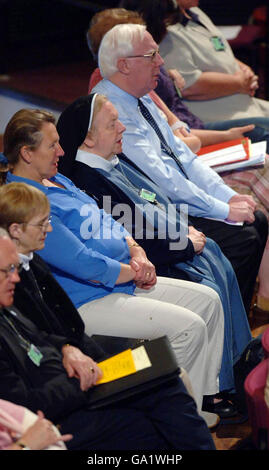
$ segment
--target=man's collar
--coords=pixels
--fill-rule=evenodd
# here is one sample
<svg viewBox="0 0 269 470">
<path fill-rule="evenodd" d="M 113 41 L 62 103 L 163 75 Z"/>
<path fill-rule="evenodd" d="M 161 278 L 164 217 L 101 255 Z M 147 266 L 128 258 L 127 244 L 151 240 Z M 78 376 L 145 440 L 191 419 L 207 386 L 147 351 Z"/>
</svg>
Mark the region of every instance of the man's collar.
<svg viewBox="0 0 269 470">
<path fill-rule="evenodd" d="M 190 18 L 184 15 L 183 16 L 181 24 L 185 27 L 188 23 L 190 21 L 197 22 L 195 23 L 200 23 L 198 14 L 197 14 L 189 9 L 185 11 L 186 12 Z"/>
<path fill-rule="evenodd" d="M 109 88 L 112 93 L 113 91 L 113 97 L 118 96 L 122 98 L 123 96 L 125 100 L 128 100 L 128 104 L 130 105 L 132 104 L 137 105 L 137 98 L 117 85 L 110 80 L 108 79 L 103 79 L 101 83 L 103 82 L 104 86 Z"/>
<path fill-rule="evenodd" d="M 82 162 L 90 167 L 103 170 L 107 172 L 109 172 L 117 165 L 119 161 L 117 156 L 115 155 L 110 159 L 112 160 L 107 160 L 103 158 L 98 155 L 88 152 L 79 149 L 76 156 L 76 161 Z"/>
<path fill-rule="evenodd" d="M 105 94 L 108 89 L 110 93 L 111 91 L 111 96 L 113 96 L 113 98 L 119 97 L 120 100 L 120 98 L 124 98 L 124 104 L 127 109 L 130 109 L 131 105 L 132 106 L 136 109 L 138 105 L 138 98 L 137 98 L 124 90 L 109 80 L 104 78 L 100 83 L 103 84 L 104 88 L 99 91 L 98 90 L 95 92 Z M 145 102 L 145 104 L 152 102 L 152 100 L 149 94 L 150 93 L 148 93 L 139 98 L 139 99 Z"/>
</svg>

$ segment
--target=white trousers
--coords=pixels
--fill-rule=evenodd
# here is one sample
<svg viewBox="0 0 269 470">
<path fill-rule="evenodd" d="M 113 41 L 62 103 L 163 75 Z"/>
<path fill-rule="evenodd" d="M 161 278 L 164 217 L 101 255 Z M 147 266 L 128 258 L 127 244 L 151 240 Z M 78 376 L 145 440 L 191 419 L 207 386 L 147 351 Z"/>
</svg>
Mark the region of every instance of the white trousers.
<svg viewBox="0 0 269 470">
<path fill-rule="evenodd" d="M 210 395 L 219 392 L 218 377 L 221 366 L 224 334 L 224 316 L 221 302 L 217 293 L 209 287 L 188 281 L 158 277 L 157 284 L 149 291 L 136 288 L 134 296 L 125 294 L 112 294 L 85 304 L 79 308 L 79 312 L 85 324 L 85 330 L 88 335 L 98 334 L 134 338 L 153 339 L 166 335 L 169 339 L 177 358 L 178 364 L 186 370 L 191 382 L 198 409 L 201 409 L 203 395 Z"/>
</svg>

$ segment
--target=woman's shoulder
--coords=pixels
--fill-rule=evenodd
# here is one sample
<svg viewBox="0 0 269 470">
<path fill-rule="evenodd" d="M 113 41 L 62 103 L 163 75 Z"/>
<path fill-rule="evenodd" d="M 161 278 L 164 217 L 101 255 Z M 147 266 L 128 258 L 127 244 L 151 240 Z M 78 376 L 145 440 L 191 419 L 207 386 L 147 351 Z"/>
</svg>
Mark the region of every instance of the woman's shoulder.
<svg viewBox="0 0 269 470">
<path fill-rule="evenodd" d="M 213 22 L 207 14 L 202 10 L 198 7 L 192 7 L 190 10 L 196 15 L 197 15 L 199 20 L 206 26 L 209 28 L 216 28 L 216 27 Z"/>
</svg>

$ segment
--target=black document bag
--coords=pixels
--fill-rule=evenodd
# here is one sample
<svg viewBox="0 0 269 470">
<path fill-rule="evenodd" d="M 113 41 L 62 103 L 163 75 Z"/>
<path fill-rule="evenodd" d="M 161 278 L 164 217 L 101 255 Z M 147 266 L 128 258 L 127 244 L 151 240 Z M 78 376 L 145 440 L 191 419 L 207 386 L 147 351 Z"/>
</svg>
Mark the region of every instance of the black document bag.
<svg viewBox="0 0 269 470">
<path fill-rule="evenodd" d="M 113 381 L 95 386 L 89 392 L 89 408 L 94 409 L 102 407 L 144 392 L 159 386 L 161 384 L 177 379 L 180 373 L 180 369 L 176 360 L 175 354 L 167 337 L 166 336 L 153 340 L 138 341 L 135 347 L 142 345 L 144 346 L 151 362 L 151 367 L 146 368 L 137 372 Z"/>
</svg>

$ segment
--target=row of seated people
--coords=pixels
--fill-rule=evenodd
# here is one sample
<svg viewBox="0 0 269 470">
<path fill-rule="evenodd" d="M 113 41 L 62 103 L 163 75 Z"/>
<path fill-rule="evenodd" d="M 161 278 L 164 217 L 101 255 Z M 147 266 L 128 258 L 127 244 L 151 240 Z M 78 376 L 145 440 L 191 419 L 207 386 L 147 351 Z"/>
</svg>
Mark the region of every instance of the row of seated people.
<svg viewBox="0 0 269 470">
<path fill-rule="evenodd" d="M 175 414 L 174 406 L 178 409 L 177 421 L 174 425 L 179 439 L 178 426 L 184 423 L 186 407 L 192 407 L 192 417 L 199 423 L 196 433 L 203 435 L 195 443 L 195 448 L 212 448 L 212 442 L 200 417 L 205 410 L 227 416 L 237 412 L 231 403 L 224 400 L 214 402 L 213 397 L 220 391 L 234 391 L 233 368 L 251 339 L 245 307 L 248 311 L 267 236 L 267 221 L 260 213 L 254 212 L 255 206 L 250 198 L 242 198 L 227 187 L 215 173 L 204 169 L 185 145 L 175 139 L 168 126 L 146 97 L 139 101 L 140 110 L 147 118 L 133 132 L 131 119 L 123 124 L 118 119 L 118 99 L 114 104 L 98 92 L 78 100 L 64 111 L 56 127 L 52 114 L 36 110 L 22 110 L 14 115 L 5 130 L 3 168 L 7 184 L 1 187 L 1 225 L 7 229 L 26 265 L 31 263 L 31 252 L 42 248 L 41 256 L 49 265 L 53 274 L 70 297 L 85 323 L 85 331 L 90 335 L 94 333 L 150 339 L 165 334 L 170 340 L 180 366 L 185 368 L 190 376 L 197 408 L 187 393 L 184 399 L 179 380 L 174 385 L 181 397 L 175 395 L 175 402 L 165 403 L 165 413 Z M 103 434 L 103 425 L 96 426 L 97 414 L 80 410 L 86 401 L 85 392 L 97 379 L 98 369 L 94 361 L 87 368 L 86 378 L 72 365 L 74 350 L 65 336 L 55 343 L 65 357 L 63 363 L 72 380 L 72 387 L 67 388 L 65 371 L 58 361 L 55 370 L 44 363 L 44 375 L 49 374 L 52 389 L 45 387 L 35 367 L 27 362 L 33 360 L 29 354 L 24 364 L 24 373 L 20 375 L 14 363 L 10 364 L 8 348 L 3 336 L 3 361 L 7 375 L 1 389 L 1 397 L 38 409 L 43 396 L 48 395 L 46 413 L 53 419 L 62 420 L 62 430 L 76 435 L 66 446 L 80 448 L 93 439 L 98 448 L 152 448 L 168 437 L 172 420 L 167 426 L 163 421 L 151 441 L 146 445 L 146 433 L 152 423 L 145 424 L 145 434 L 140 442 L 135 432 L 135 444 L 126 438 L 122 444 L 123 427 L 117 428 L 124 409 L 129 423 L 131 403 L 120 404 L 117 409 L 103 410 L 103 416 L 115 417 L 114 437 L 105 442 L 98 433 Z M 161 142 L 166 153 L 165 162 L 183 186 L 189 211 L 193 216 L 190 224 L 178 213 L 179 203 L 171 198 L 170 187 L 165 188 L 165 181 L 150 179 L 148 169 L 139 168 L 127 157 L 121 154 L 122 143 L 145 159 L 145 147 L 162 148 L 154 133 L 160 127 L 169 143 Z M 125 92 L 127 117 L 138 119 L 129 96 L 136 100 L 154 87 L 161 63 L 156 53 L 143 72 L 143 61 L 137 64 L 141 68 L 140 83 L 134 70 L 125 58 L 107 82 Z M 13 290 L 18 279 L 16 269 L 11 272 L 3 267 L 8 279 L 12 278 L 8 299 L 2 298 L 2 321 L 6 335 L 19 330 L 18 338 L 30 335 L 39 352 L 51 355 L 55 354 L 40 337 L 32 324 L 24 325 L 31 297 L 21 306 L 23 314 L 9 309 L 13 299 Z M 128 230 L 97 206 L 96 199 L 102 207 L 101 196 L 110 194 L 101 185 L 112 187 L 114 210 L 125 198 L 141 212 L 140 217 L 128 212 Z M 133 45 L 132 59 L 155 49 L 155 43 L 143 27 L 133 40 L 132 27 L 127 30 L 127 43 Z M 5 266 L 17 266 L 16 253 L 9 240 L 3 236 L 3 261 L 8 254 Z M 248 220 L 248 225 L 230 226 L 205 219 L 206 215 L 217 215 L 226 218 Z M 161 394 L 171 394 L 171 386 L 138 399 L 140 410 L 144 410 L 147 399 L 158 402 Z M 184 442 L 169 436 L 169 448 L 191 448 L 189 433 Z M 62 144 L 65 152 L 63 172 L 71 172 L 76 184 L 58 172 L 58 162 L 63 153 Z M 156 422 L 164 412 L 157 404 L 147 421 Z M 77 425 L 87 420 L 84 436 L 76 436 Z M 234 267 L 240 290 L 231 264 L 214 241 L 207 236 L 215 237 Z M 145 144 L 145 137 L 139 131 L 146 127 L 149 141 Z M 46 302 L 41 298 L 43 309 L 51 300 L 52 288 Z M 171 200 L 176 208 L 172 216 L 168 211 Z M 180 153 L 181 162 L 172 160 L 173 153 Z M 29 387 L 29 372 L 37 381 Z M 21 383 L 20 392 L 14 384 L 19 378 Z M 78 394 L 77 399 L 70 402 L 74 390 Z M 199 230 L 194 228 L 199 214 Z M 171 234 L 169 226 L 179 229 Z M 185 430 L 195 424 L 191 419 Z M 136 428 L 143 426 L 141 417 Z M 77 411 L 66 418 L 66 412 Z M 138 88 L 129 93 L 131 85 Z M 42 354 L 37 355 L 42 366 Z M 63 405 L 55 406 L 61 398 Z M 193 189 L 193 201 L 189 196 Z M 249 270 L 243 274 L 243 266 Z"/>
<path fill-rule="evenodd" d="M 223 383 L 221 390 L 229 388 L 226 384 L 230 380 L 233 384 L 233 365 L 239 357 L 251 338 L 245 312 L 232 268 L 216 245 L 216 259 L 212 258 L 213 253 L 206 256 L 201 253 L 194 256 L 193 268 L 201 262 L 208 271 L 206 278 L 197 278 L 197 285 L 193 282 L 159 278 L 157 283 L 148 278 L 147 274 L 153 265 L 147 260 L 143 249 L 133 242 L 128 232 L 98 208 L 95 201 L 77 188 L 66 178 L 60 175 L 53 176 L 57 171 L 57 153 L 62 153 L 51 115 L 33 110 L 23 110 L 15 115 L 7 127 L 4 137 L 4 143 L 7 155 L 11 134 L 18 144 L 15 134 L 22 131 L 22 123 L 29 130 L 29 121 L 37 120 L 42 137 L 38 140 L 37 149 L 31 150 L 26 144 L 21 147 L 18 165 L 12 164 L 13 171 L 7 174 L 9 184 L 3 185 L 1 189 L 1 225 L 7 229 L 14 240 L 22 259 L 27 263 L 33 250 L 44 248 L 40 253 L 49 253 L 56 263 L 64 263 L 58 269 L 59 281 L 68 275 L 67 292 L 78 306 L 78 301 L 71 288 L 79 282 L 83 287 L 80 292 L 80 302 L 86 301 L 87 313 L 84 317 L 87 332 L 120 335 L 123 328 L 126 334 L 134 335 L 134 315 L 138 313 L 136 321 L 136 328 L 140 327 L 140 337 L 152 338 L 164 334 L 168 334 L 177 356 L 178 363 L 185 366 L 191 377 L 199 410 L 203 395 L 211 395 L 219 391 L 218 383 Z M 23 284 L 21 292 L 17 287 L 15 297 L 15 305 L 36 322 L 39 317 L 40 326 L 49 332 L 52 324 L 47 307 L 49 304 L 58 316 L 62 311 L 63 317 L 60 332 L 67 330 L 70 321 L 72 326 L 69 330 L 81 331 L 81 326 L 75 329 L 71 314 L 65 316 L 67 309 L 63 307 L 59 311 L 59 303 L 52 294 L 56 288 L 48 283 L 47 290 L 43 284 L 46 271 L 36 256 L 31 262 L 32 269 L 37 262 L 37 268 L 36 276 L 39 280 L 40 289 L 36 290 L 30 280 L 30 286 Z M 102 263 L 107 262 L 106 272 L 110 282 L 112 273 L 111 265 L 112 259 L 106 254 L 100 253 L 101 247 L 108 245 L 111 253 L 111 240 L 113 245 L 121 243 L 119 253 L 125 248 L 123 252 L 125 259 L 114 260 L 120 269 L 114 290 L 108 290 L 106 296 L 103 292 L 103 283 L 97 284 L 99 275 L 95 267 L 88 266 L 98 255 Z M 85 216 L 92 215 L 92 227 L 95 220 L 103 220 L 103 228 L 114 228 L 111 234 L 112 240 L 100 238 L 100 224 L 97 238 L 91 237 L 88 224 L 85 238 L 80 219 L 83 207 L 87 209 Z M 136 284 L 127 280 L 136 278 L 136 272 L 140 276 L 136 282 L 140 289 L 151 287 L 144 295 L 142 303 L 137 304 L 136 299 L 139 295 L 133 296 L 126 293 L 126 284 L 134 290 Z M 213 268 L 220 256 L 225 272 L 222 276 L 223 293 L 210 270 L 210 263 Z M 48 191 L 51 187 L 58 202 L 58 210 L 61 206 L 67 217 L 61 220 L 60 214 L 55 214 L 55 198 L 51 199 Z M 89 119 L 92 109 L 92 103 L 98 105 L 98 96 L 87 96 L 86 111 Z M 101 121 L 111 103 L 101 97 L 101 108 L 96 117 L 101 113 Z M 27 178 L 24 170 L 17 171 L 25 163 L 29 167 L 31 175 L 38 174 L 38 181 Z M 76 263 L 74 274 L 62 268 L 68 262 L 68 258 L 72 259 L 72 264 Z M 219 294 L 223 300 L 227 325 L 224 338 L 224 317 L 220 297 L 207 284 L 212 286 Z M 76 198 L 78 202 L 76 208 L 77 225 L 72 222 Z M 180 307 L 185 302 L 188 306 L 193 305 L 194 312 Z M 235 359 L 230 361 L 228 353 L 235 343 L 233 355 Z M 168 239 L 163 241 L 163 247 L 169 256 Z M 104 297 L 109 297 L 109 307 L 105 310 L 103 302 Z M 129 303 L 120 310 L 119 300 L 123 299 Z M 79 278 L 84 268 L 89 274 L 86 279 Z M 88 299 L 94 296 L 93 292 L 99 294 L 102 301 Z M 233 316 L 229 305 L 231 301 L 238 316 Z M 53 141 L 53 159 L 47 150 L 51 145 Z M 4 399 L 13 396 L 9 386 Z M 43 185 L 45 174 L 50 178 L 47 186 Z M 95 269 L 95 281 L 89 282 L 92 276 L 91 270 Z M 53 228 L 52 233 L 49 217 L 51 211 Z M 70 239 L 76 235 L 75 245 L 70 243 Z M 98 321 L 103 324 L 102 330 L 98 330 Z M 9 178 L 14 178 L 21 182 L 9 182 Z M 50 208 L 44 192 L 48 195 L 51 204 Z M 232 411 L 221 407 L 218 412 Z M 130 310 L 132 303 L 135 303 L 135 312 Z M 48 237 L 45 248 L 43 247 L 47 231 Z M 152 297 L 163 299 L 155 301 L 152 306 Z M 58 177 L 66 186 L 58 185 Z M 156 313 L 159 328 L 155 329 Z M 122 289 L 122 293 L 117 293 L 117 285 Z M 94 317 L 95 306 L 97 310 L 97 321 Z M 62 339 L 60 345 L 66 344 L 67 339 Z M 85 107 L 79 106 L 80 110 L 85 114 Z M 150 326 L 145 325 L 144 319 L 149 320 Z M 18 398 L 15 387 L 13 399 Z M 55 277 L 57 272 L 50 261 Z M 233 326 L 234 322 L 238 323 L 238 329 Z M 84 247 L 85 253 L 82 261 L 82 251 Z M 233 331 L 240 331 L 240 335 L 236 335 Z M 157 288 L 158 284 L 161 285 L 159 294 Z M 141 270 L 141 256 L 144 264 Z M 114 148 L 115 140 L 113 136 L 112 144 Z M 89 247 L 94 243 L 95 250 Z M 178 272 L 180 277 L 181 270 L 179 265 Z M 4 338 L 8 334 L 3 330 Z M 162 239 L 155 242 L 162 244 Z M 38 406 L 38 401 L 31 406 Z M 71 232 L 72 223 L 75 230 Z M 127 259 L 126 250 L 130 252 Z M 33 133 L 37 135 L 37 127 Z M 190 251 L 187 246 L 186 255 Z M 226 337 L 230 344 L 226 345 Z M 66 349 L 70 354 L 70 346 Z M 26 157 L 31 153 L 31 159 Z M 141 272 L 144 267 L 146 273 Z"/>
<path fill-rule="evenodd" d="M 51 233 L 51 228 L 49 216 L 50 208 L 47 197 L 33 186 L 15 182 L 2 186 L 0 198 L 1 204 L 1 225 L 7 229 L 16 246 L 12 249 L 5 233 L 2 239 L 3 247 L 1 258 L 3 264 L 2 270 L 6 274 L 4 279 L 8 294 L 7 298 L 3 297 L 1 302 L 2 308 L 2 341 L 3 350 L 2 360 L 5 365 L 6 376 L 2 383 L 1 395 L 28 406 L 34 409 L 41 407 L 41 401 L 46 397 L 46 406 L 42 405 L 43 411 L 53 419 L 59 418 L 67 406 L 65 399 L 68 395 L 62 395 L 61 387 L 56 388 L 57 396 L 46 396 L 49 392 L 43 387 L 42 394 L 37 385 L 27 390 L 29 383 L 24 383 L 26 371 L 35 377 L 35 366 L 29 367 L 29 358 L 23 359 L 23 377 L 20 377 L 20 393 L 18 393 L 18 373 L 16 363 L 21 355 L 21 345 L 14 345 L 14 339 L 12 335 L 15 322 L 15 331 L 19 331 L 17 339 L 27 336 L 38 350 L 44 351 L 44 333 L 40 336 L 31 324 L 27 322 L 27 317 L 32 319 L 37 326 L 46 332 L 46 338 L 60 349 L 64 357 L 63 362 L 69 375 L 80 379 L 80 387 L 84 392 L 98 379 L 98 369 L 95 363 L 78 351 L 76 347 L 70 345 L 79 344 L 84 351 L 91 351 L 91 356 L 98 357 L 91 343 L 87 350 L 87 343 L 91 340 L 85 336 L 83 323 L 72 304 L 50 273 L 47 267 L 37 255 L 31 256 L 34 250 L 42 250 L 47 232 Z M 21 283 L 16 287 L 14 304 L 10 310 L 9 307 L 13 300 L 14 285 L 19 279 L 14 268 L 18 267 L 16 250 L 20 254 L 20 258 L 24 268 L 21 275 Z M 213 306 L 212 315 L 218 320 L 217 329 L 222 334 L 219 299 L 213 297 Z M 212 308 L 212 296 L 205 304 L 205 308 Z M 191 320 L 196 320 L 191 311 L 186 311 Z M 205 290 L 200 292 L 199 301 L 202 302 L 201 294 L 211 294 Z M 87 369 L 86 377 L 81 370 L 81 366 Z M 22 315 L 16 309 L 14 319 L 14 306 L 19 307 Z M 62 407 L 57 406 L 57 397 L 62 403 Z M 196 348 L 198 338 L 192 337 Z M 12 363 L 10 363 L 10 345 L 12 352 Z M 215 370 L 214 382 L 217 382 L 217 371 Z M 166 313 L 163 309 L 162 314 L 167 319 Z M 87 324 L 90 331 L 90 317 Z M 175 285 L 178 291 L 182 286 Z M 39 373 L 36 381 L 40 381 Z M 81 446 L 81 440 L 78 444 L 71 444 Z M 182 320 L 178 317 L 178 323 Z M 215 349 L 218 343 L 214 343 Z M 55 385 L 59 385 L 58 379 Z M 34 282 L 32 277 L 34 271 Z M 11 336 L 6 343 L 11 332 Z"/>
</svg>

